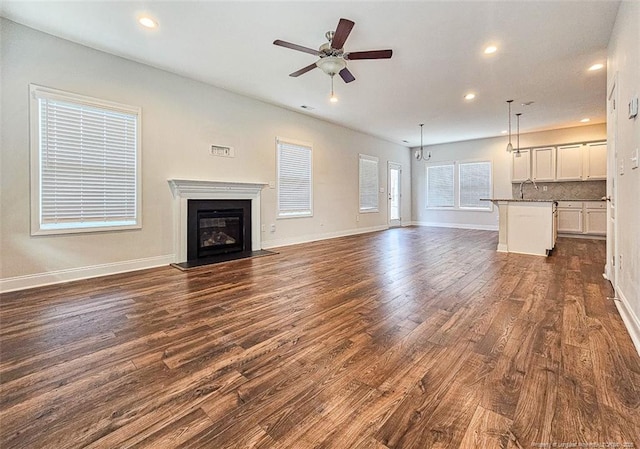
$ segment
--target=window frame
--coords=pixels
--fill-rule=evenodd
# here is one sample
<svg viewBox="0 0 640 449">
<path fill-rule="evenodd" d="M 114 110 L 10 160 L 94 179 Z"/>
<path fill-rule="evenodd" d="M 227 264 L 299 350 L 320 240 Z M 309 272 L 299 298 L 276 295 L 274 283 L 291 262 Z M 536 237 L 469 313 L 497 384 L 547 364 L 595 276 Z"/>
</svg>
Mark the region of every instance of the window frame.
<svg viewBox="0 0 640 449">
<path fill-rule="evenodd" d="M 51 88 L 30 83 L 29 88 L 30 155 L 30 165 L 31 235 L 81 234 L 86 233 L 122 231 L 142 228 L 142 120 L 140 107 L 123 104 L 88 96 Z M 114 111 L 120 113 L 135 115 L 136 127 L 135 146 L 135 217 L 133 223 L 119 224 L 115 221 L 110 224 L 106 222 L 78 222 L 48 226 L 42 223 L 42 169 L 40 107 L 40 98 L 55 100 L 101 109 Z"/>
<path fill-rule="evenodd" d="M 379 213 L 380 209 L 380 201 L 379 197 L 380 183 L 380 166 L 378 157 L 359 153 L 358 158 L 358 210 L 360 214 L 373 213 Z M 376 176 L 375 183 L 376 187 L 375 192 L 376 203 L 375 207 L 363 207 L 362 200 L 362 175 L 363 175 L 361 162 L 364 160 L 376 163 Z"/>
<path fill-rule="evenodd" d="M 430 163 L 425 164 L 425 203 L 426 209 L 431 210 L 454 210 L 456 207 L 456 168 L 455 161 L 443 161 Z M 441 167 L 443 166 L 451 166 L 453 175 L 452 192 L 453 204 L 450 206 L 429 206 L 429 168 L 436 167 Z"/>
<path fill-rule="evenodd" d="M 493 211 L 493 203 L 489 201 L 483 202 L 487 205 L 480 207 L 466 206 L 462 206 L 461 203 L 462 188 L 461 184 L 462 178 L 460 174 L 463 165 L 480 164 L 488 164 L 489 168 L 489 190 L 487 198 L 491 198 L 493 189 L 493 165 L 491 161 L 487 160 L 466 160 L 457 162 L 458 167 L 457 172 L 458 181 L 457 183 L 457 206 L 459 210 L 474 211 Z"/>
<path fill-rule="evenodd" d="M 313 143 L 282 137 L 276 137 L 276 219 L 281 219 L 304 218 L 313 217 L 313 153 Z M 281 184 L 280 179 L 280 172 L 281 168 L 280 163 L 281 154 L 280 145 L 281 143 L 308 149 L 309 151 L 309 208 L 307 211 L 295 212 L 284 212 L 280 210 L 280 199 L 281 193 L 280 188 Z"/>
<path fill-rule="evenodd" d="M 460 179 L 460 165 L 480 163 L 489 163 L 490 189 L 488 197 L 492 197 L 492 193 L 494 188 L 493 169 L 493 161 L 489 159 L 466 159 L 464 160 L 453 160 L 433 162 L 429 162 L 425 164 L 425 185 L 424 189 L 425 197 L 425 210 L 431 210 L 463 211 L 470 212 L 493 212 L 493 202 L 487 201 L 487 207 L 478 207 L 460 206 L 460 194 L 461 190 Z M 453 206 L 436 206 L 430 207 L 428 199 L 429 195 L 428 173 L 429 167 L 436 166 L 453 166 Z"/>
</svg>

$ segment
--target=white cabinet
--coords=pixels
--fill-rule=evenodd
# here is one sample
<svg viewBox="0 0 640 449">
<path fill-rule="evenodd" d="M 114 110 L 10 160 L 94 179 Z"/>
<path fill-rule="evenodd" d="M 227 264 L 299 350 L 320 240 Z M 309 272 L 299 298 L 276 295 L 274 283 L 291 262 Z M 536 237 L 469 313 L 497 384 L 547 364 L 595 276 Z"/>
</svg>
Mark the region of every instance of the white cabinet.
<svg viewBox="0 0 640 449">
<path fill-rule="evenodd" d="M 592 180 L 605 180 L 607 175 L 607 160 L 606 155 L 607 147 L 606 142 L 595 142 L 586 144 L 559 146 L 557 149 L 557 161 L 556 180 L 563 181 Z"/>
<path fill-rule="evenodd" d="M 587 143 L 584 147 L 583 151 L 584 179 L 589 180 L 602 180 L 606 179 L 607 173 L 607 158 L 606 154 L 607 150 L 607 146 L 606 142 Z"/>
<path fill-rule="evenodd" d="M 575 201 L 577 202 L 560 201 L 558 204 L 558 232 L 565 234 L 606 235 L 607 226 L 606 211 L 606 203 L 601 201 L 585 202 Z"/>
<path fill-rule="evenodd" d="M 555 181 L 556 177 L 556 147 L 547 147 L 545 148 L 534 148 L 531 155 L 532 161 L 532 179 L 539 182 L 544 181 Z"/>
<path fill-rule="evenodd" d="M 529 149 L 523 149 L 519 153 L 515 151 L 511 153 L 512 157 L 512 182 L 521 182 L 531 178 L 531 157 Z"/>
<path fill-rule="evenodd" d="M 558 207 L 558 233 L 574 233 L 583 234 L 583 202 L 559 202 Z"/>
<path fill-rule="evenodd" d="M 563 181 L 578 181 L 582 180 L 583 163 L 582 145 L 574 145 L 558 146 L 557 151 L 557 165 L 556 180 Z"/>
<path fill-rule="evenodd" d="M 514 151 L 511 155 L 512 161 L 512 183 L 518 183 L 530 179 L 539 182 L 595 180 L 606 180 L 607 174 L 607 145 L 604 141 L 581 144 L 575 144 L 523 149 L 518 153 Z"/>
<path fill-rule="evenodd" d="M 607 228 L 606 207 L 606 203 L 602 202 L 584 202 L 584 213 L 585 233 L 592 235 L 606 235 Z"/>
</svg>

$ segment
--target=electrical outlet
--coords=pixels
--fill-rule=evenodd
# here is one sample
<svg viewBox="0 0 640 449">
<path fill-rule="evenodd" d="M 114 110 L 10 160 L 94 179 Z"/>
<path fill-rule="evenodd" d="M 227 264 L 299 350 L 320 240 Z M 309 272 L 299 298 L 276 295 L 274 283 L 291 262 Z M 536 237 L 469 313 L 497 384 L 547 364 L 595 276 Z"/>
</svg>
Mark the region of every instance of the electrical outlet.
<svg viewBox="0 0 640 449">
<path fill-rule="evenodd" d="M 270 228 L 270 232 L 273 233 L 275 233 L 276 229 L 276 225 L 275 224 L 271 224 Z"/>
<path fill-rule="evenodd" d="M 542 189 L 543 192 L 546 192 L 548 190 L 548 186 L 543 186 Z"/>
<path fill-rule="evenodd" d="M 619 256 L 619 270 L 622 270 L 623 268 L 623 257 L 621 253 Z"/>
<path fill-rule="evenodd" d="M 261 227 L 261 231 L 264 232 L 266 231 L 266 225 L 262 224 Z"/>
<path fill-rule="evenodd" d="M 356 222 L 359 222 L 360 220 L 360 216 L 358 213 L 356 216 Z"/>
</svg>

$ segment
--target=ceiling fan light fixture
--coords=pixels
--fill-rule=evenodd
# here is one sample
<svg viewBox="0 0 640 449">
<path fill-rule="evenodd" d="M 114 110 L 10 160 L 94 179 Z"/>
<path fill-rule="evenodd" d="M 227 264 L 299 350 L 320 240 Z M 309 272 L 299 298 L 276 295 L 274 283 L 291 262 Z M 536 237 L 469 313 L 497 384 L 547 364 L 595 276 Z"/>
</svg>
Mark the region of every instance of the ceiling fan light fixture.
<svg viewBox="0 0 640 449">
<path fill-rule="evenodd" d="M 316 62 L 316 64 L 322 71 L 328 75 L 332 76 L 338 73 L 346 67 L 346 61 L 342 58 L 334 56 L 328 56 L 323 58 Z"/>
</svg>

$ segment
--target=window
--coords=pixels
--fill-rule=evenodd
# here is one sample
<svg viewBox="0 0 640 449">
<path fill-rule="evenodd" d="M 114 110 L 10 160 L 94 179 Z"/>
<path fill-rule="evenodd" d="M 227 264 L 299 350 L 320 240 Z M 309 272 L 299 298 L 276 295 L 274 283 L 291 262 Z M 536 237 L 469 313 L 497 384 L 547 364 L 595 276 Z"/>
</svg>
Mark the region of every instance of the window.
<svg viewBox="0 0 640 449">
<path fill-rule="evenodd" d="M 480 201 L 481 198 L 491 198 L 491 162 L 469 162 L 469 163 L 459 163 L 459 207 L 473 209 L 491 209 L 491 202 Z"/>
<path fill-rule="evenodd" d="M 432 163 L 426 166 L 426 208 L 432 209 L 475 210 L 492 211 L 492 203 L 479 200 L 483 198 L 490 198 L 492 194 L 492 166 L 490 161 L 471 161 L 459 162 Z"/>
<path fill-rule="evenodd" d="M 378 174 L 378 158 L 361 154 L 359 156 L 359 209 L 360 213 L 378 212 L 378 191 L 379 187 Z"/>
<path fill-rule="evenodd" d="M 31 85 L 31 140 L 32 162 L 31 172 L 32 194 L 32 235 L 129 229 L 141 227 L 140 206 L 140 109 L 42 87 Z"/>
<path fill-rule="evenodd" d="M 278 198 L 278 218 L 306 217 L 312 216 L 312 145 L 278 138 L 277 143 L 277 170 L 278 188 L 277 192 Z"/>
<path fill-rule="evenodd" d="M 435 165 L 428 165 L 426 170 L 427 174 L 427 208 L 452 208 L 455 206 L 454 201 L 454 166 L 452 162 L 451 164 Z"/>
</svg>

